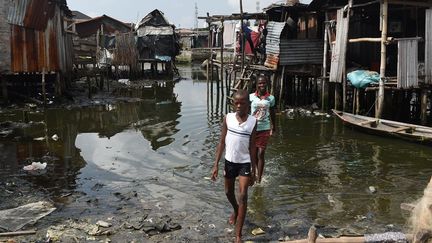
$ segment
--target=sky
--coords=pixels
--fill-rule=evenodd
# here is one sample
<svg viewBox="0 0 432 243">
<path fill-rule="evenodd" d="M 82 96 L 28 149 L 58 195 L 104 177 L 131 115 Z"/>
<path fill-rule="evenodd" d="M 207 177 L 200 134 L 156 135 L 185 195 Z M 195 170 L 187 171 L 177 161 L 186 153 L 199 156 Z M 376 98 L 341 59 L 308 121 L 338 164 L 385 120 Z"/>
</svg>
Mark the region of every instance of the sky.
<svg viewBox="0 0 432 243">
<path fill-rule="evenodd" d="M 178 28 L 192 28 L 195 24 L 195 2 L 198 8 L 198 16 L 206 16 L 207 11 L 211 15 L 226 15 L 240 12 L 239 4 L 239 0 L 120 0 L 67 0 L 70 9 L 79 11 L 91 17 L 96 17 L 104 14 L 124 22 L 136 23 L 154 9 L 158 9 L 162 11 L 167 19 Z M 256 12 L 258 0 L 243 0 L 243 8 L 245 12 Z M 259 0 L 261 9 L 268 6 L 272 3 L 281 2 L 285 2 L 278 0 Z M 199 21 L 199 27 L 204 27 L 204 21 Z M 308 3 L 312 0 L 299 0 L 303 3 Z"/>
</svg>

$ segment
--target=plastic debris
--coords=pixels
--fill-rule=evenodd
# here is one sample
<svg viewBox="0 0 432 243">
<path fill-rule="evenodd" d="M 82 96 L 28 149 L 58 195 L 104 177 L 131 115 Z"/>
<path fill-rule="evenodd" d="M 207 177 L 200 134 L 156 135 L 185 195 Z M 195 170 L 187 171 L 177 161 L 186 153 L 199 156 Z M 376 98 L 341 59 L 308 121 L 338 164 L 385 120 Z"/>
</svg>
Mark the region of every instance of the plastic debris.
<svg viewBox="0 0 432 243">
<path fill-rule="evenodd" d="M 34 162 L 30 165 L 25 166 L 22 168 L 26 171 L 33 171 L 42 170 L 46 169 L 47 165 L 47 163 L 46 162 L 42 163 L 38 162 Z"/>
<path fill-rule="evenodd" d="M 112 224 L 101 220 L 100 220 L 95 224 L 97 225 L 104 228 L 108 228 L 112 226 Z"/>
<path fill-rule="evenodd" d="M 58 141 L 59 138 L 57 134 L 55 134 L 52 136 L 52 140 L 57 141 Z"/>
<path fill-rule="evenodd" d="M 372 193 L 376 193 L 377 191 L 375 187 L 373 186 L 369 186 L 369 191 Z"/>
<path fill-rule="evenodd" d="M 260 228 L 257 228 L 251 231 L 252 235 L 257 236 L 255 235 L 260 235 L 265 234 L 265 231 Z"/>
<path fill-rule="evenodd" d="M 36 222 L 40 219 L 52 213 L 56 209 L 51 203 L 43 201 L 33 203 L 21 206 L 16 208 L 4 210 L 0 210 L 0 228 L 11 231 L 17 231 L 24 227 L 25 225 Z"/>
</svg>

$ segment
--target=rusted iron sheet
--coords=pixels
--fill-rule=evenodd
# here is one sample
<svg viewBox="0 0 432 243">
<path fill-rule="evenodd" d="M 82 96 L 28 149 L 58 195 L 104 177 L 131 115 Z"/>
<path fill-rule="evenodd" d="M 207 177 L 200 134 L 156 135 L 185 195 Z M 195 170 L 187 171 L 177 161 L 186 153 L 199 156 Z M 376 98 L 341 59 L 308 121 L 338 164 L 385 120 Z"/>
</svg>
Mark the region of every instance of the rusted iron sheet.
<svg viewBox="0 0 432 243">
<path fill-rule="evenodd" d="M 71 36 L 62 30 L 63 26 L 61 9 L 57 6 L 56 13 L 54 17 L 48 20 L 45 31 L 41 31 L 16 25 L 12 25 L 11 50 L 11 71 L 16 73 L 25 72 L 42 72 L 42 70 L 56 72 L 66 72 L 72 70 L 72 45 Z"/>
<path fill-rule="evenodd" d="M 35 29 L 36 30 L 44 30 L 46 27 L 49 19 L 53 17 L 55 13 L 55 8 L 56 4 L 50 0 L 15 0 L 12 7 L 9 12 L 8 18 L 8 22 L 11 24 Z"/>
<path fill-rule="evenodd" d="M 266 61 L 264 65 L 274 70 L 277 69 L 279 62 L 280 46 L 281 34 L 286 25 L 286 23 L 282 22 L 269 22 L 267 26 L 268 33 L 266 39 L 266 52 L 267 56 Z"/>
<path fill-rule="evenodd" d="M 397 82 L 397 87 L 402 89 L 417 88 L 418 86 L 418 39 L 406 39 L 408 40 L 399 39 L 398 46 L 398 59 Z"/>
<path fill-rule="evenodd" d="M 265 66 L 273 70 L 276 70 L 278 67 L 279 61 L 279 57 L 277 55 L 269 54 L 268 54 L 266 58 Z"/>
<path fill-rule="evenodd" d="M 426 24 L 425 45 L 425 82 L 428 84 L 432 84 L 432 9 L 427 9 L 426 12 Z"/>
<path fill-rule="evenodd" d="M 342 83 L 343 74 L 345 66 L 346 59 L 347 37 L 349 17 L 344 17 L 344 10 L 340 8 L 337 12 L 336 40 L 333 50 L 331 58 L 330 78 L 329 79 L 330 82 L 335 82 Z"/>
<path fill-rule="evenodd" d="M 302 39 L 298 40 L 281 40 L 280 47 L 280 53 L 279 57 L 280 61 L 280 65 L 284 66 L 285 65 L 313 64 L 321 65 L 323 61 L 323 43 L 321 40 Z"/>
</svg>

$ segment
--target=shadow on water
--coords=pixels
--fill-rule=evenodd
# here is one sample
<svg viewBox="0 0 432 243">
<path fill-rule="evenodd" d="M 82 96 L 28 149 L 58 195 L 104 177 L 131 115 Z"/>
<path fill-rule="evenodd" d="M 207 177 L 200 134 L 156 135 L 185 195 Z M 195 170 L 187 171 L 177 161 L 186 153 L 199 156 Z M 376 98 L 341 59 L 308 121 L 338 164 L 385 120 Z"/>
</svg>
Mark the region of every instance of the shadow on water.
<svg viewBox="0 0 432 243">
<path fill-rule="evenodd" d="M 82 193 L 85 207 L 79 204 L 74 210 L 66 206 L 58 213 L 59 217 L 69 217 L 75 214 L 80 215 L 84 212 L 103 215 L 110 210 L 117 212 L 119 191 L 124 192 L 137 191 L 140 200 L 137 205 L 145 203 L 160 206 L 162 213 L 174 213 L 184 228 L 170 239 L 196 241 L 226 241 L 232 238 L 232 228 L 226 223 L 230 210 L 223 189 L 223 177 L 214 183 L 208 180 L 220 131 L 221 120 L 227 111 L 226 100 L 215 91 L 207 94 L 208 85 L 199 67 L 180 67 L 181 76 L 185 78 L 177 83 L 148 84 L 129 89 L 118 90 L 117 95 L 143 98 L 139 101 L 66 109 L 48 109 L 44 111 L 26 111 L 18 110 L 0 113 L 0 121 L 12 121 L 1 125 L 0 129 L 11 125 L 12 133 L 1 131 L 0 150 L 0 184 L 15 178 L 23 179 L 28 183 L 47 192 L 48 197 L 58 197 L 67 192 Z M 429 147 L 359 133 L 343 126 L 340 121 L 331 117 L 299 117 L 291 118 L 281 114 L 277 119 L 277 132 L 271 139 L 266 154 L 266 169 L 262 184 L 250 188 L 248 213 L 244 234 L 248 240 L 275 240 L 287 236 L 297 238 L 305 236 L 309 227 L 313 224 L 320 226 L 319 232 L 328 235 L 372 233 L 403 229 L 407 215 L 400 211 L 400 203 L 411 202 L 420 195 L 432 172 L 432 152 Z M 30 162 L 42 160 L 48 154 L 50 158 L 46 175 L 29 175 L 23 172 L 22 167 Z M 254 237 L 250 231 L 259 226 L 267 232 L 264 236 Z M 0 208 L 7 208 L 9 204 L 2 201 Z M 370 193 L 369 186 L 376 188 L 376 193 Z M 104 201 L 108 195 L 112 195 L 112 201 Z M 58 140 L 52 138 L 56 133 Z"/>
</svg>

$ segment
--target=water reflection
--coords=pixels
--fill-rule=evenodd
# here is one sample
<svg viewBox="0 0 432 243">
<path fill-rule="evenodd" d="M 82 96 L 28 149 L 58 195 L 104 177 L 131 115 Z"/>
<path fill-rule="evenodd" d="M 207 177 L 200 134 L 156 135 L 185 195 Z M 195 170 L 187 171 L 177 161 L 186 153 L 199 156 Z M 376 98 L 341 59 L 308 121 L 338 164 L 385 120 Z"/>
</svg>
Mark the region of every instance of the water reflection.
<svg viewBox="0 0 432 243">
<path fill-rule="evenodd" d="M 145 95 L 146 100 L 137 102 L 125 102 L 87 107 L 64 109 L 60 108 L 37 111 L 25 111 L 19 110 L 0 113 L 0 122 L 9 121 L 1 124 L 8 124 L 15 127 L 12 131 L 6 134 L 0 142 L 0 147 L 2 151 L 0 159 L 0 177 L 14 176 L 23 173 L 22 167 L 33 161 L 45 161 L 49 155 L 48 168 L 48 174 L 36 177 L 38 178 L 28 177 L 28 179 L 44 187 L 54 193 L 66 188 L 74 188 L 76 184 L 76 177 L 87 164 L 81 154 L 81 149 L 77 148 L 76 141 L 79 134 L 97 133 L 99 138 L 110 138 L 129 129 L 133 129 L 141 133 L 144 138 L 149 141 L 151 149 L 156 150 L 161 147 L 171 144 L 174 140 L 173 136 L 178 132 L 177 125 L 181 106 L 173 92 L 174 86 L 172 82 L 170 84 L 152 85 L 152 94 L 148 93 L 148 88 L 139 89 L 130 93 L 133 97 Z"/>
</svg>

